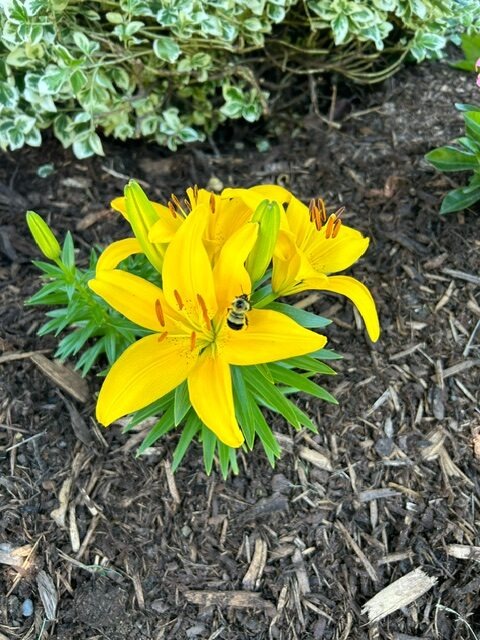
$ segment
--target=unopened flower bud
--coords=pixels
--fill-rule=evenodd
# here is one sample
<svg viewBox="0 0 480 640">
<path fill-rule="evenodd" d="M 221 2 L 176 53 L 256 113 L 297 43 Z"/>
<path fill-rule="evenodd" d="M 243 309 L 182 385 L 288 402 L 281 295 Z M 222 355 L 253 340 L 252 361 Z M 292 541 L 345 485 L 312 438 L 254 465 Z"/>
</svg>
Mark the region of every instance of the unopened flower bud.
<svg viewBox="0 0 480 640">
<path fill-rule="evenodd" d="M 59 259 L 61 255 L 61 247 L 55 236 L 47 224 L 40 215 L 32 211 L 28 211 L 26 215 L 27 224 L 35 242 L 44 255 L 51 260 L 55 261 Z"/>
<path fill-rule="evenodd" d="M 271 261 L 276 243 L 280 226 L 281 211 L 278 203 L 274 201 L 264 200 L 260 204 L 255 211 L 252 218 L 252 222 L 258 222 L 259 226 L 259 230 L 257 240 L 247 260 L 246 267 L 253 282 L 257 282 L 265 273 Z"/>
</svg>

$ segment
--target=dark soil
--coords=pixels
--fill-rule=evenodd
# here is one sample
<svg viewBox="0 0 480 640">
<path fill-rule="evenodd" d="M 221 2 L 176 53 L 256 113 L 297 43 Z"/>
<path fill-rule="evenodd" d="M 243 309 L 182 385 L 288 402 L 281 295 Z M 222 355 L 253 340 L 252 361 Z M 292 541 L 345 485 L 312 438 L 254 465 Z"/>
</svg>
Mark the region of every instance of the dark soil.
<svg viewBox="0 0 480 640">
<path fill-rule="evenodd" d="M 463 177 L 438 174 L 423 159 L 425 152 L 462 134 L 462 120 L 452 103 L 475 100 L 474 80 L 439 64 L 404 70 L 384 86 L 333 108 L 342 128 L 329 127 L 313 113 L 262 154 L 245 135 L 243 144 L 204 145 L 170 154 L 153 146 L 106 144 L 107 157 L 79 162 L 52 141 L 40 149 L 4 155 L 0 164 L 0 562 L 0 638 L 83 640 L 243 639 L 466 639 L 480 637 L 479 498 L 480 415 L 478 408 L 480 330 L 478 211 L 439 217 L 440 198 Z M 372 238 L 369 253 L 351 272 L 370 287 L 378 303 L 383 332 L 379 343 L 369 344 L 347 300 L 322 295 L 312 308 L 335 321 L 326 331 L 330 346 L 346 356 L 336 366 L 339 376 L 321 381 L 341 401 L 338 408 L 300 397 L 319 427 L 319 435 L 295 434 L 278 420 L 274 425 L 286 446 L 283 458 L 272 471 L 260 450 L 241 457 L 241 474 L 224 482 L 218 474 L 204 475 L 200 447 L 193 447 L 172 482 L 168 463 L 179 434 L 170 435 L 140 459 L 133 454 L 143 434 L 123 435 L 118 427 L 100 431 L 93 423 L 94 394 L 100 382 L 91 374 L 89 400 L 83 403 L 67 398 L 27 354 L 44 350 L 51 359 L 56 341 L 35 336 L 44 310 L 23 307 L 24 300 L 39 287 L 39 274 L 29 261 L 39 254 L 26 233 L 24 211 L 31 208 L 46 216 L 59 236 L 72 229 L 83 262 L 92 243 L 105 244 L 126 234 L 126 225 L 107 207 L 131 176 L 142 180 L 151 198 L 163 201 L 190 185 L 245 185 L 279 181 L 303 199 L 321 195 L 329 205 L 346 205 L 346 220 Z M 375 625 L 360 609 L 386 586 L 417 568 L 436 579 L 434 586 L 401 609 L 390 596 L 392 612 Z M 334 471 L 327 471 L 304 459 L 305 449 L 329 456 Z M 56 172 L 44 179 L 37 177 L 38 166 L 53 161 Z M 26 547 L 18 569 L 6 563 L 18 547 Z M 62 500 L 66 508 L 64 523 L 56 510 Z M 78 427 L 84 420 L 88 437 Z"/>
</svg>

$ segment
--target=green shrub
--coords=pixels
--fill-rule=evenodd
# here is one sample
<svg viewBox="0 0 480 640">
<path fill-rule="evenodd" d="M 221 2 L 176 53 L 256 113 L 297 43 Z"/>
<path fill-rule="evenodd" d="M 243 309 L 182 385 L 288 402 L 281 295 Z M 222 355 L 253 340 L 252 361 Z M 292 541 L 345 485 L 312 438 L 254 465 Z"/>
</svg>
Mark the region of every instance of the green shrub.
<svg viewBox="0 0 480 640">
<path fill-rule="evenodd" d="M 236 0 L 128 0 L 112 1 L 34 0 L 5 0 L 0 11 L 0 148 L 14 150 L 26 145 L 40 146 L 42 130 L 52 127 L 56 137 L 79 158 L 103 153 L 99 132 L 119 139 L 146 138 L 175 150 L 178 145 L 203 139 L 226 119 L 243 118 L 251 123 L 267 113 L 275 92 L 286 92 L 294 75 L 337 71 L 357 81 L 370 82 L 379 81 L 395 70 L 407 54 L 418 61 L 440 56 L 449 36 L 479 28 L 478 0 Z M 258 76 L 275 78 L 270 96 L 263 88 Z"/>
</svg>

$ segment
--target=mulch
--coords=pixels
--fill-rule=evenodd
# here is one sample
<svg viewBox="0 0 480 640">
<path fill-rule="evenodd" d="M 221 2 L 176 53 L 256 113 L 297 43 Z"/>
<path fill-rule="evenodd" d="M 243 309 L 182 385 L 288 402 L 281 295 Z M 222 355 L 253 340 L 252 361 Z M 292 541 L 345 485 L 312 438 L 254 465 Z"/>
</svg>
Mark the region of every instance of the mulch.
<svg viewBox="0 0 480 640">
<path fill-rule="evenodd" d="M 149 144 L 106 142 L 107 156 L 80 162 L 51 139 L 43 147 L 3 155 L 0 166 L 0 639 L 222 640 L 480 639 L 479 506 L 480 414 L 478 406 L 480 350 L 480 248 L 477 210 L 439 217 L 440 198 L 464 177 L 436 173 L 422 158 L 426 152 L 462 134 L 462 120 L 452 103 L 475 101 L 474 80 L 438 63 L 408 68 L 374 91 L 356 90 L 329 109 L 341 126 L 328 125 L 314 113 L 290 121 L 276 141 L 261 126 L 220 133 L 213 141 L 172 154 Z M 100 382 L 92 373 L 83 384 L 51 377 L 55 338 L 35 335 L 44 318 L 42 308 L 24 308 L 24 300 L 39 288 L 39 274 L 29 261 L 39 255 L 28 236 L 23 215 L 28 208 L 45 215 L 58 235 L 73 231 L 80 262 L 87 263 L 89 247 L 125 236 L 127 227 L 107 205 L 131 176 L 140 180 L 152 199 L 165 200 L 192 184 L 214 187 L 278 182 L 305 200 L 320 195 L 332 206 L 346 206 L 345 221 L 372 238 L 368 253 L 350 272 L 369 286 L 379 305 L 382 339 L 372 346 L 349 302 L 324 294 L 311 299 L 309 309 L 334 319 L 326 331 L 331 347 L 345 356 L 334 365 L 339 375 L 320 381 L 341 402 L 337 408 L 300 394 L 298 402 L 316 421 L 320 433 L 293 432 L 279 418 L 271 418 L 285 453 L 273 471 L 260 450 L 240 455 L 240 475 L 223 480 L 217 470 L 206 477 L 199 446 L 193 446 L 174 476 L 169 463 L 179 433 L 171 433 L 139 459 L 134 454 L 144 432 L 123 435 L 117 426 L 102 431 L 93 421 L 94 398 Z M 54 164 L 51 176 L 39 178 L 37 169 L 48 162 Z M 259 153 L 255 144 L 268 138 L 271 148 Z"/>
</svg>

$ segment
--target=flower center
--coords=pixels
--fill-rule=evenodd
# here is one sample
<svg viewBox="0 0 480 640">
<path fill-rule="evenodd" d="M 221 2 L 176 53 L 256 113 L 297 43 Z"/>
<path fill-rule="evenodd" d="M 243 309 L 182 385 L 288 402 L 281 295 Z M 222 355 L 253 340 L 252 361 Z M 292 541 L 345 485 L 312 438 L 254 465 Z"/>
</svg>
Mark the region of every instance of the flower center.
<svg viewBox="0 0 480 640">
<path fill-rule="evenodd" d="M 326 207 L 324 201 L 320 198 L 310 200 L 309 207 L 310 222 L 314 223 L 318 232 L 325 227 L 325 239 L 335 238 L 338 235 L 342 222 L 340 218 L 345 208 L 343 207 L 339 208 L 336 212 L 327 217 Z"/>
</svg>

